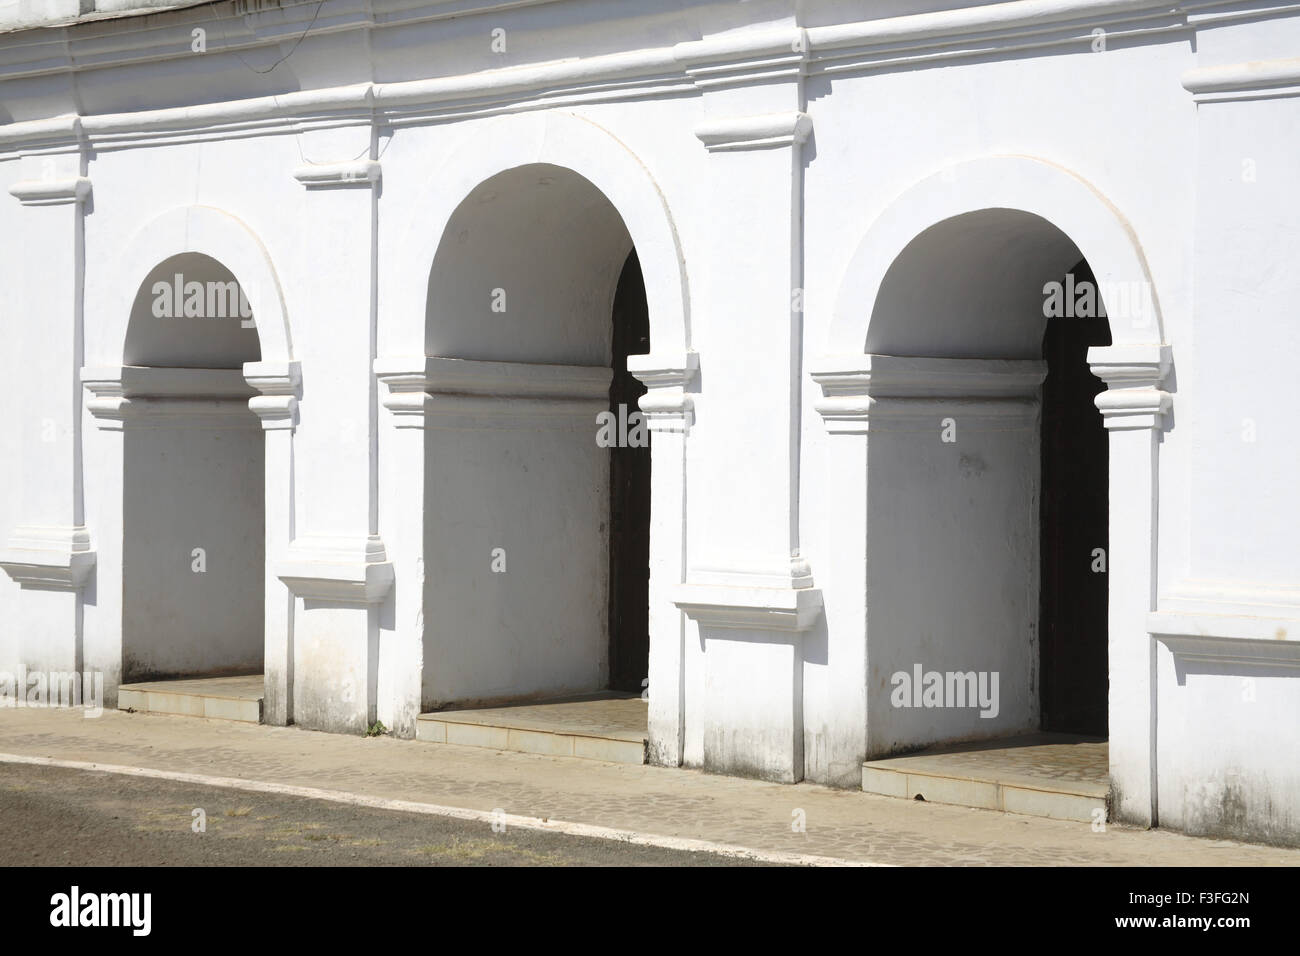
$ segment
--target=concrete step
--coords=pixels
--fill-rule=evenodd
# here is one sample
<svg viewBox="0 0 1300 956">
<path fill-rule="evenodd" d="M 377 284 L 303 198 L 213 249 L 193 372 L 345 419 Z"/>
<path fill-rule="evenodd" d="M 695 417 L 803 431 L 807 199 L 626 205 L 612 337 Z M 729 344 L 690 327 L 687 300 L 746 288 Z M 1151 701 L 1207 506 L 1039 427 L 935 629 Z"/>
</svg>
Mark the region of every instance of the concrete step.
<svg viewBox="0 0 1300 956">
<path fill-rule="evenodd" d="M 451 744 L 556 756 L 567 756 L 631 764 L 645 764 L 647 740 L 646 727 L 646 704 L 638 695 L 615 692 L 603 692 L 596 694 L 487 708 L 436 711 L 418 715 L 416 736 L 418 740 L 440 744 Z"/>
<path fill-rule="evenodd" d="M 118 693 L 118 709 L 231 720 L 254 723 L 261 723 L 264 688 L 263 674 L 222 677 L 166 680 L 120 685 Z"/>
<path fill-rule="evenodd" d="M 913 754 L 864 762 L 861 783 L 865 792 L 926 801 L 1085 822 L 1108 819 L 1108 746 L 1105 740 L 1061 734 L 1039 734 L 1013 738 L 932 748 Z"/>
</svg>

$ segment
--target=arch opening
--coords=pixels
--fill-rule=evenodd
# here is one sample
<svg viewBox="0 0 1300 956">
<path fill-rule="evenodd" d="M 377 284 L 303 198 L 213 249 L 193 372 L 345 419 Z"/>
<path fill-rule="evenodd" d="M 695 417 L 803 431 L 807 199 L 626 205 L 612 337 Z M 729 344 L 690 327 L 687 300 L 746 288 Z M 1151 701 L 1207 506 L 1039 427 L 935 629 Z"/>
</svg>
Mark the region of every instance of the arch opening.
<svg viewBox="0 0 1300 956">
<path fill-rule="evenodd" d="M 907 374 L 881 382 L 872 408 L 867 554 L 874 555 L 868 604 L 873 686 L 890 687 L 889 699 L 872 706 L 874 751 L 887 752 L 933 744 L 1051 732 L 1104 739 L 1107 731 L 1108 441 L 1094 398 L 1103 387 L 1087 365 L 1087 349 L 1112 342 L 1106 306 L 1113 299 L 1071 237 L 1045 218 L 1021 210 L 990 207 L 943 219 L 911 239 L 884 273 L 866 331 L 867 351 L 877 357 L 898 356 Z"/>
<path fill-rule="evenodd" d="M 424 711 L 468 704 L 516 702 L 608 691 L 634 692 L 642 687 L 648 664 L 649 435 L 636 404 L 644 389 L 627 372 L 627 355 L 647 352 L 650 326 L 646 290 L 633 240 L 619 212 L 597 186 L 568 167 L 533 162 L 501 171 L 473 187 L 448 220 L 427 279 L 425 354 L 451 360 L 455 382 L 438 388 L 426 417 Z"/>
<path fill-rule="evenodd" d="M 190 251 L 167 258 L 148 271 L 133 300 L 124 349 L 123 378 L 130 403 L 123 421 L 123 681 L 261 674 L 264 637 L 265 497 L 264 443 L 260 423 L 247 404 L 254 393 L 243 378 L 243 363 L 260 361 L 262 351 L 251 305 L 236 276 L 217 259 Z"/>
</svg>

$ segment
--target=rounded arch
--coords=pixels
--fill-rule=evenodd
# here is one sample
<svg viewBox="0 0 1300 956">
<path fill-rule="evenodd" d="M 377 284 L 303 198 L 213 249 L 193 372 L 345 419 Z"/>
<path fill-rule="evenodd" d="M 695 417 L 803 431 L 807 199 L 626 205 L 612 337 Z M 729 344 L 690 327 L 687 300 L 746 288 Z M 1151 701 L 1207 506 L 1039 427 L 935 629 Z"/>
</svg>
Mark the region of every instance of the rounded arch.
<svg viewBox="0 0 1300 956">
<path fill-rule="evenodd" d="M 640 259 L 650 316 L 652 351 L 685 351 L 689 346 L 689 300 L 686 268 L 674 223 L 662 193 L 642 161 L 607 130 L 573 113 L 550 112 L 495 118 L 452 153 L 412 205 L 398 251 L 390 260 L 395 271 L 386 287 L 394 290 L 395 340 L 384 350 L 410 352 L 424 342 L 428 285 L 438 247 L 458 207 L 477 187 L 498 174 L 520 167 L 539 164 L 557 166 L 578 174 L 599 190 L 621 216 Z"/>
<path fill-rule="evenodd" d="M 838 291 L 830 331 L 828 352 L 843 354 L 865 351 L 879 296 L 890 269 L 913 241 L 939 224 L 991 210 L 1007 210 L 1040 218 L 1065 234 L 1089 263 L 1101 288 L 1131 289 L 1136 302 L 1125 317 L 1110 316 L 1114 345 L 1164 342 L 1163 323 L 1148 266 L 1135 234 L 1113 204 L 1085 180 L 1055 164 L 1027 156 L 996 156 L 962 162 L 929 176 L 907 189 L 874 221 L 852 257 Z"/>
<path fill-rule="evenodd" d="M 239 219 L 217 208 L 198 205 L 172 208 L 147 223 L 133 235 L 119 257 L 117 274 L 124 280 L 119 290 L 116 315 L 130 315 L 140 284 L 160 263 L 186 253 L 196 253 L 216 261 L 236 278 L 247 299 L 255 318 L 263 361 L 289 361 L 294 357 L 288 317 L 279 280 L 267 250 L 255 233 Z M 124 365 L 126 341 L 122 343 Z"/>
</svg>

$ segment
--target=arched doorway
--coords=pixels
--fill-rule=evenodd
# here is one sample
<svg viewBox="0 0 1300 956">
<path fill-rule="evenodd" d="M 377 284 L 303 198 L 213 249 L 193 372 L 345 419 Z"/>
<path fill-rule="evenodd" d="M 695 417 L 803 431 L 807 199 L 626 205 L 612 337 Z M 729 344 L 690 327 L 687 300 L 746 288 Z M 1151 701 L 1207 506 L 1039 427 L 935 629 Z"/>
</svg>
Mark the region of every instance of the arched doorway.
<svg viewBox="0 0 1300 956">
<path fill-rule="evenodd" d="M 618 210 L 588 179 L 563 166 L 534 162 L 495 174 L 472 189 L 448 219 L 428 277 L 425 350 L 434 369 L 425 421 L 424 640 L 423 710 L 528 702 L 640 689 L 648 672 L 649 434 L 635 406 L 641 389 L 627 371 L 627 356 L 644 352 L 650 335 L 646 294 L 631 236 Z"/>
<path fill-rule="evenodd" d="M 1087 181 L 1056 164 L 1026 156 L 991 156 L 957 164 L 910 186 L 872 223 L 849 264 L 837 297 L 825 354 L 812 367 L 823 396 L 816 404 L 831 437 L 828 457 L 836 495 L 846 501 L 873 503 L 827 531 L 831 558 L 851 586 L 826 596 L 832 658 L 842 661 L 844 756 L 878 757 L 939 740 L 959 741 L 1032 730 L 1042 723 L 1038 659 L 1023 635 L 1040 610 L 1038 566 L 1024 560 L 1038 549 L 1040 463 L 1036 447 L 1040 439 L 1037 401 L 1048 367 L 1043 361 L 1045 285 L 1060 281 L 1081 258 L 1092 268 L 1106 301 L 1111 345 L 1088 347 L 1089 370 L 1107 385 L 1095 400 L 1108 435 L 1107 632 L 1107 743 L 1087 771 L 1096 784 L 1080 808 L 1097 814 L 1096 793 L 1109 794 L 1110 811 L 1126 821 L 1150 824 L 1155 818 L 1154 670 L 1148 619 L 1155 602 L 1159 443 L 1173 400 L 1164 388 L 1173 367 L 1154 283 L 1135 231 L 1113 202 Z M 893 529 L 905 548 L 927 547 L 950 563 L 946 588 L 929 593 L 921 586 L 888 611 L 891 564 L 879 550 L 878 489 L 916 480 L 913 467 L 889 476 L 890 409 L 908 409 L 907 398 L 930 436 L 938 406 L 962 401 L 970 419 L 986 418 L 985 439 L 1020 457 L 1011 461 L 955 456 L 978 485 L 978 475 L 1030 475 L 1031 482 L 1012 499 L 984 503 L 991 526 L 959 559 L 923 539 L 939 518 L 958 527 L 953 511 L 962 495 L 939 495 L 913 509 L 913 522 Z M 904 729 L 889 699 L 891 668 L 904 655 L 891 652 L 900 612 L 915 631 L 926 614 L 947 614 L 958 587 L 974 588 L 975 606 L 990 599 L 989 585 L 1007 588 L 1002 607 L 1016 609 L 1003 633 L 1015 635 L 1016 649 L 999 662 L 1013 667 L 1011 689 L 1003 682 L 1000 720 L 942 719 Z M 903 758 L 895 758 L 893 776 L 876 775 L 870 759 L 863 769 L 863 787 L 903 795 L 907 787 L 899 782 Z M 1014 514 L 1014 541 L 996 530 L 1002 515 Z M 1009 555 L 1019 555 L 1020 572 L 1006 576 Z M 952 619 L 939 621 L 941 633 L 954 633 Z M 861 667 L 869 674 L 862 691 L 855 675 Z"/>
<path fill-rule="evenodd" d="M 1116 662 L 1110 547 L 1116 527 L 1108 505 L 1115 488 L 1110 442 L 1099 407 L 1109 407 L 1093 370 L 1107 375 L 1111 331 L 1117 319 L 1126 336 L 1155 318 L 1147 282 L 1096 281 L 1080 246 L 1051 219 L 1025 209 L 994 206 L 957 212 L 923 228 L 899 246 L 873 283 L 864 357 L 814 372 L 828 398 L 820 405 L 843 463 L 865 465 L 866 533 L 860 559 L 850 538 L 835 537 L 837 553 L 862 562 L 867 599 L 863 624 L 868 662 L 864 787 L 872 791 L 1079 819 L 1104 819 L 1110 786 L 1107 735 Z M 1120 524 L 1119 535 L 1131 548 L 1134 529 Z M 843 474 L 839 482 L 852 494 L 855 481 Z"/>
<path fill-rule="evenodd" d="M 264 646 L 265 456 L 262 428 L 247 402 L 256 392 L 244 381 L 243 363 L 260 361 L 261 349 L 252 309 L 235 276 L 220 261 L 198 252 L 186 252 L 160 261 L 141 282 L 132 305 L 121 372 L 122 391 L 128 398 L 123 415 L 122 683 L 184 678 L 255 674 L 260 685 Z"/>
<path fill-rule="evenodd" d="M 1083 256 L 1068 236 L 1044 218 L 1017 210 L 987 209 L 949 218 L 924 231 L 904 248 L 884 276 L 871 318 L 867 352 L 906 369 L 907 382 L 881 392 L 873 412 L 872 466 L 868 483 L 868 553 L 876 558 L 870 610 L 873 670 L 889 681 L 890 700 L 878 713 L 885 753 L 936 743 L 995 738 L 1053 729 L 1105 729 L 1107 628 L 1104 562 L 1094 577 L 1092 551 L 1106 548 L 1107 511 L 1091 506 L 1106 496 L 1105 438 L 1085 357 L 1099 312 L 1094 288 L 1088 315 L 1076 315 L 1074 291 L 1091 282 L 1091 273 L 1072 269 Z M 1077 713 L 1062 717 L 1067 700 Z"/>
</svg>

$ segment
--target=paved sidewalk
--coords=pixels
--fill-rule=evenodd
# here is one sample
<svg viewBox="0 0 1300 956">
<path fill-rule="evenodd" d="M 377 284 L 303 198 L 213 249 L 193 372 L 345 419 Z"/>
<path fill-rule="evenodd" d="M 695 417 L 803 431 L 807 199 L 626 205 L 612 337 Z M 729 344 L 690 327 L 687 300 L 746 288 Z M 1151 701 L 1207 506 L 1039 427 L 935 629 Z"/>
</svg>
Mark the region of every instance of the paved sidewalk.
<svg viewBox="0 0 1300 956">
<path fill-rule="evenodd" d="M 1233 866 L 1300 865 L 1300 852 L 1111 826 L 1095 834 L 1090 825 L 924 803 L 809 785 L 780 785 L 674 769 L 626 765 L 379 738 L 371 739 L 196 718 L 110 712 L 88 720 L 78 711 L 0 708 L 0 753 L 253 781 L 293 788 L 312 788 L 386 801 L 409 801 L 463 810 L 465 819 L 481 818 L 499 808 L 508 814 L 750 848 L 767 853 L 808 855 L 879 864 L 910 865 L 1152 865 Z M 806 822 L 806 833 L 791 830 L 798 810 Z M 0 761 L 0 780 L 9 765 Z"/>
</svg>

